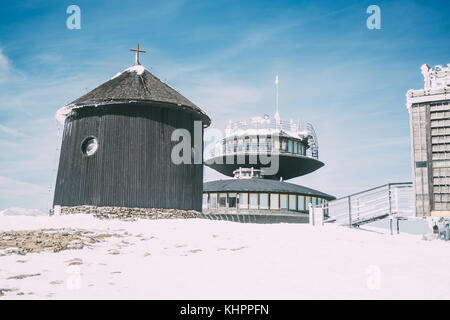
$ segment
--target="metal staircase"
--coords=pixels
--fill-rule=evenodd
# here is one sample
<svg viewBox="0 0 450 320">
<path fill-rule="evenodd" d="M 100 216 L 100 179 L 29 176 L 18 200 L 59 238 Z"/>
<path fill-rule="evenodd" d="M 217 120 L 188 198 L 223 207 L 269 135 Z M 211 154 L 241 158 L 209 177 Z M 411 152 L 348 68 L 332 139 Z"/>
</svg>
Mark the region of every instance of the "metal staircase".
<svg viewBox="0 0 450 320">
<path fill-rule="evenodd" d="M 414 214 L 413 185 L 410 181 L 406 183 L 391 183 L 360 192 L 328 202 L 327 206 L 324 208 L 327 212 L 329 217 L 328 221 L 333 221 L 341 225 L 356 227 L 375 221 L 389 217 L 393 219 L 404 219 Z"/>
</svg>

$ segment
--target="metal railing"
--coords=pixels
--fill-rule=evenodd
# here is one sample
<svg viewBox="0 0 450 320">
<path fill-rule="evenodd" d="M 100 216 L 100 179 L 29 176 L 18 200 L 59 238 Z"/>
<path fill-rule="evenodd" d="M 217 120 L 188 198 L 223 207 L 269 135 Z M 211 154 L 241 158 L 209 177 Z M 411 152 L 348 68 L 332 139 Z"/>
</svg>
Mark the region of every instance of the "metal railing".
<svg viewBox="0 0 450 320">
<path fill-rule="evenodd" d="M 373 188 L 331 201 L 329 201 L 324 209 L 328 210 L 329 218 L 339 224 L 349 226 L 358 226 L 389 217 L 398 219 L 413 216 L 414 212 L 413 183 L 409 182 L 404 183 L 392 183 Z"/>
<path fill-rule="evenodd" d="M 265 154 L 269 155 L 286 154 L 290 154 L 298 156 L 311 157 L 317 159 L 309 149 L 304 150 L 302 147 L 301 153 L 297 152 L 291 152 L 288 150 L 283 150 L 278 146 L 276 146 L 271 143 L 259 144 L 253 143 L 241 145 L 225 145 L 218 143 L 212 151 L 204 157 L 208 159 L 217 156 L 231 155 L 248 154 Z"/>
<path fill-rule="evenodd" d="M 308 139 L 309 148 L 307 150 L 307 156 L 318 159 L 318 139 L 313 126 L 309 123 L 302 123 L 299 121 L 296 122 L 292 120 L 288 121 L 266 118 L 256 117 L 249 120 L 244 120 L 232 122 L 229 124 L 226 130 L 226 136 L 240 136 L 250 133 L 263 136 L 269 136 L 277 134 L 281 131 L 295 138 L 304 138 Z"/>
<path fill-rule="evenodd" d="M 231 122 L 227 128 L 227 133 L 231 134 L 238 134 L 242 131 L 253 130 L 251 129 L 262 130 L 272 130 L 277 131 L 282 130 L 288 132 L 302 134 L 307 132 L 307 125 L 299 122 L 292 121 L 287 121 L 271 119 L 266 119 L 258 117 L 253 118 L 253 119 Z"/>
</svg>

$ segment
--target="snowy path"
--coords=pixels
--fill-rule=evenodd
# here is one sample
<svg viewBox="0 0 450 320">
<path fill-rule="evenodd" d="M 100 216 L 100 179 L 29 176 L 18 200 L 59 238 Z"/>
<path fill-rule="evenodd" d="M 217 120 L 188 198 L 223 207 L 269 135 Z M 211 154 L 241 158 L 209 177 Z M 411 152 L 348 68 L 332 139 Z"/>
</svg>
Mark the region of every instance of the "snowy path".
<svg viewBox="0 0 450 320">
<path fill-rule="evenodd" d="M 89 216 L 74 215 L 58 217 L 0 217 L 0 231 L 66 227 L 121 234 L 123 237 L 110 237 L 90 248 L 63 251 L 56 253 L 33 253 L 25 255 L 0 256 L 0 289 L 5 294 L 0 299 L 16 298 L 33 299 L 60 298 L 64 299 L 93 298 L 194 299 L 291 299 L 314 298 L 329 299 L 352 298 L 360 299 L 399 298 L 450 299 L 450 277 L 448 273 L 450 265 L 450 243 L 439 241 L 422 241 L 420 236 L 404 234 L 394 236 L 334 226 L 313 229 L 308 225 L 283 224 L 267 225 L 248 224 L 194 219 L 190 220 L 144 220 L 132 222 L 98 220 Z"/>
</svg>

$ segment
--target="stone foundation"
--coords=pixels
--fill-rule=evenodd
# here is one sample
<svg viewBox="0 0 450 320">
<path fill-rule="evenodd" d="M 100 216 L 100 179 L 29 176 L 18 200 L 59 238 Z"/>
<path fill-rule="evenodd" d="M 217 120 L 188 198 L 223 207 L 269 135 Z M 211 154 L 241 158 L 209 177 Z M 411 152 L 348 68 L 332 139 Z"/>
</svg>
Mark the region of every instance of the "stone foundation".
<svg viewBox="0 0 450 320">
<path fill-rule="evenodd" d="M 125 220 L 148 219 L 181 219 L 200 218 L 203 216 L 200 212 L 193 210 L 166 209 L 154 208 L 139 208 L 117 207 L 107 207 L 85 206 L 78 206 L 64 207 L 54 206 L 56 207 L 50 210 L 50 215 L 84 214 L 89 214 L 101 219 L 120 219 Z"/>
</svg>

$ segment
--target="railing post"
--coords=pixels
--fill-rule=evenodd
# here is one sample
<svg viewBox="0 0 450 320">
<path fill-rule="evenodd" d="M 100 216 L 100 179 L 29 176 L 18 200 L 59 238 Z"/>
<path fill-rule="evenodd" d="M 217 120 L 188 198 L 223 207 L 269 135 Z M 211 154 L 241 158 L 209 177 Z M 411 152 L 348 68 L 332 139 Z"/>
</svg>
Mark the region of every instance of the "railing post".
<svg viewBox="0 0 450 320">
<path fill-rule="evenodd" d="M 388 184 L 388 192 L 389 208 L 389 216 L 391 216 L 392 212 L 391 196 L 391 184 Z"/>
<path fill-rule="evenodd" d="M 390 234 L 393 235 L 392 217 L 392 212 L 391 195 L 391 184 L 388 184 L 388 193 L 389 209 L 390 226 Z"/>
<path fill-rule="evenodd" d="M 396 221 L 397 219 L 397 234 L 399 234 L 399 220 L 397 217 Z"/>
<path fill-rule="evenodd" d="M 309 209 L 310 223 L 313 227 L 315 225 L 315 221 L 314 206 L 313 208 L 312 203 L 308 203 Z"/>
<path fill-rule="evenodd" d="M 351 198 L 349 195 L 348 199 L 348 203 L 349 211 L 348 209 L 349 215 L 349 226 L 351 229 L 352 225 L 352 219 L 351 214 L 352 214 L 351 210 L 352 212 L 351 207 Z"/>
</svg>

